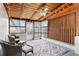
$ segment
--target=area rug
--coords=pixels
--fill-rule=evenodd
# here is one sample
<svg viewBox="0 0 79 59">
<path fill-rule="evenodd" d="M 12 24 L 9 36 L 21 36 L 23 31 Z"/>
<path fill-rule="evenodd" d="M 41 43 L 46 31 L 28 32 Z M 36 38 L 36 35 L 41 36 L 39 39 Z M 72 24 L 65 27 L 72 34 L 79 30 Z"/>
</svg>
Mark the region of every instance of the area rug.
<svg viewBox="0 0 79 59">
<path fill-rule="evenodd" d="M 61 56 L 65 54 L 70 51 L 70 49 L 66 47 L 58 45 L 58 44 L 53 43 L 46 40 L 34 40 L 32 41 L 28 41 L 27 44 L 33 47 L 33 55 L 36 56 Z"/>
</svg>

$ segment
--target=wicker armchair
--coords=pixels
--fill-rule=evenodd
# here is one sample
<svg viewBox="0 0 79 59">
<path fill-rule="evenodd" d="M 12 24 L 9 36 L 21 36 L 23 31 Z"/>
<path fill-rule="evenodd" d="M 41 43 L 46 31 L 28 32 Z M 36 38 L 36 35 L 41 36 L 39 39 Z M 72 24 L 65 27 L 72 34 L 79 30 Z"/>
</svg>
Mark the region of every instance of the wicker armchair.
<svg viewBox="0 0 79 59">
<path fill-rule="evenodd" d="M 0 41 L 2 48 L 4 57 L 5 56 L 21 56 L 22 54 L 22 46 L 20 45 L 16 45 L 8 43 L 9 42 L 2 41 L 1 43 Z"/>
</svg>

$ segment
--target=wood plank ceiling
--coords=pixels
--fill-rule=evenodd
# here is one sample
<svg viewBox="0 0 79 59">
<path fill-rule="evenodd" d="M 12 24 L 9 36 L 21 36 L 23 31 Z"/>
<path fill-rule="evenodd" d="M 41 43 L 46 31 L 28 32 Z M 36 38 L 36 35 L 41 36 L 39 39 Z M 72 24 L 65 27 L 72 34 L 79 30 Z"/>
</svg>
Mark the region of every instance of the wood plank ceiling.
<svg viewBox="0 0 79 59">
<path fill-rule="evenodd" d="M 8 3 L 10 4 L 5 4 L 6 6 L 9 17 L 10 18 L 14 18 L 23 19 L 28 20 L 26 19 L 31 20 L 35 20 L 40 21 L 40 18 L 45 17 L 42 15 L 41 14 L 45 12 L 46 14 L 46 15 L 53 11 L 55 9 L 62 4 L 58 3 Z M 43 10 L 46 8 L 48 8 L 48 10 L 46 11 Z"/>
<path fill-rule="evenodd" d="M 63 4 L 54 10 L 52 10 L 54 11 L 50 13 L 44 17 L 39 20 L 43 20 L 47 19 L 48 20 L 56 18 L 64 15 L 72 12 L 75 11 L 79 10 L 79 3 L 65 3 Z"/>
</svg>

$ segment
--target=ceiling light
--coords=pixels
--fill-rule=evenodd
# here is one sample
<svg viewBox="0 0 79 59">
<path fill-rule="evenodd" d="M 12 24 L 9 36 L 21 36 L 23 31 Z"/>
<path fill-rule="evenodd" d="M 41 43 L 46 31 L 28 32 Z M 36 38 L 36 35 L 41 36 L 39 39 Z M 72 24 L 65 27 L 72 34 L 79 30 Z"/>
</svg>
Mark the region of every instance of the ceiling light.
<svg viewBox="0 0 79 59">
<path fill-rule="evenodd" d="M 44 11 L 48 11 L 48 8 L 45 8 Z"/>
<path fill-rule="evenodd" d="M 42 16 L 46 16 L 46 13 L 41 13 Z"/>
</svg>

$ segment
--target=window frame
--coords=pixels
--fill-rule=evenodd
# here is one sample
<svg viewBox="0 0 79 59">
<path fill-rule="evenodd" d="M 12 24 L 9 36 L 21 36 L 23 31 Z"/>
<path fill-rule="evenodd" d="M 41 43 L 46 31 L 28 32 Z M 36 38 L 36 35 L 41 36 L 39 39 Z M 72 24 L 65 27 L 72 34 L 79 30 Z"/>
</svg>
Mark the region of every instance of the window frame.
<svg viewBox="0 0 79 59">
<path fill-rule="evenodd" d="M 9 34 L 21 34 L 26 33 L 26 21 L 24 20 L 13 19 L 9 19 L 9 30 Z M 19 26 L 21 25 L 17 26 L 13 25 L 15 26 L 11 25 L 10 26 L 10 21 L 12 20 L 16 20 L 21 21 L 25 21 L 25 25 L 23 26 Z M 16 32 L 12 33 L 14 32 L 11 33 L 10 31 L 11 29 L 10 28 L 13 27 L 18 28 L 16 27 L 20 28 L 24 28 L 24 32 Z"/>
<path fill-rule="evenodd" d="M 41 25 L 41 36 L 42 38 L 45 33 L 47 36 L 45 37 L 48 37 L 48 22 L 47 20 L 46 23 L 47 21 L 47 25 L 43 26 L 45 25 Z M 46 28 L 47 32 L 43 31 L 44 28 Z M 42 23 L 46 21 L 44 21 L 40 22 Z"/>
</svg>

